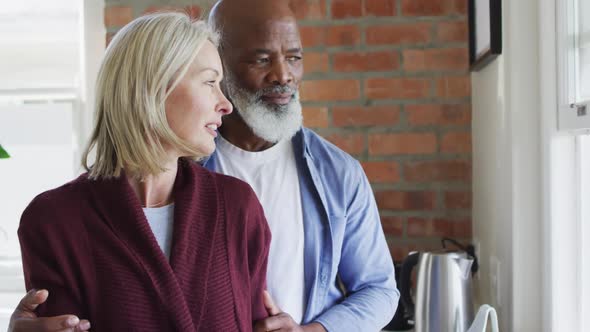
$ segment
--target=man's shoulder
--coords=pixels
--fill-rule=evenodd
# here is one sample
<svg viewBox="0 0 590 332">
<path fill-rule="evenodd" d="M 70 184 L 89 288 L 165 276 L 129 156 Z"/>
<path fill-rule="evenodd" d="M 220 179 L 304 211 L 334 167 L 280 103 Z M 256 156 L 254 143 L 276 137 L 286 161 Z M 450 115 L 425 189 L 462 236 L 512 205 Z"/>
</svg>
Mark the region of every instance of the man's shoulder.
<svg viewBox="0 0 590 332">
<path fill-rule="evenodd" d="M 304 127 L 302 130 L 306 149 L 314 161 L 332 163 L 336 165 L 342 165 L 347 167 L 358 164 L 358 162 L 355 158 L 312 130 Z"/>
</svg>

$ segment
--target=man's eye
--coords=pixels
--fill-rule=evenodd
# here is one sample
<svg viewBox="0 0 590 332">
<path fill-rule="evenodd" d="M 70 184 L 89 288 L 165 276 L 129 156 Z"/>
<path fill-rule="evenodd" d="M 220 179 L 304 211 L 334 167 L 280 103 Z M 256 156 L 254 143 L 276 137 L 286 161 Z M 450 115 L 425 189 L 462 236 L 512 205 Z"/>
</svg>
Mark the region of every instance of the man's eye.
<svg viewBox="0 0 590 332">
<path fill-rule="evenodd" d="M 270 61 L 269 58 L 259 58 L 255 60 L 255 63 L 258 64 L 266 64 Z"/>
<path fill-rule="evenodd" d="M 287 56 L 287 61 L 292 62 L 296 62 L 302 60 L 302 56 L 289 56 L 288 58 Z"/>
</svg>

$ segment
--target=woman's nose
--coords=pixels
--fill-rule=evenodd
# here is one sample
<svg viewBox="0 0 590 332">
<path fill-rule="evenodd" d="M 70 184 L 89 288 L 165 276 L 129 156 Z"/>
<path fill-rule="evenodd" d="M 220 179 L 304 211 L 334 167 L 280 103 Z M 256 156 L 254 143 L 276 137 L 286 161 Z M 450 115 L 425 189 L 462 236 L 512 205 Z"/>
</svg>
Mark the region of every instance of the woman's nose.
<svg viewBox="0 0 590 332">
<path fill-rule="evenodd" d="M 218 111 L 222 113 L 222 115 L 227 115 L 233 112 L 233 106 L 231 103 L 223 93 L 220 93 L 221 97 L 222 100 L 220 102 L 218 107 Z"/>
</svg>

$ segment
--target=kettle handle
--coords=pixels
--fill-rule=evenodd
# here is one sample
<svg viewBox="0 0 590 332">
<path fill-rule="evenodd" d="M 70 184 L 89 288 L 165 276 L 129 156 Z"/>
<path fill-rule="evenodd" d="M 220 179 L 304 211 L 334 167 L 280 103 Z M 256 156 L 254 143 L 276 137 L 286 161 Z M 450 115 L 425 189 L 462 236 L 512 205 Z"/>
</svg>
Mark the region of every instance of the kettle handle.
<svg viewBox="0 0 590 332">
<path fill-rule="evenodd" d="M 404 260 L 401 267 L 400 284 L 400 291 L 401 299 L 403 304 L 406 309 L 406 318 L 410 319 L 414 319 L 415 305 L 410 294 L 411 286 L 411 273 L 413 269 L 417 264 L 419 260 L 420 252 L 413 252 L 408 255 Z"/>
</svg>

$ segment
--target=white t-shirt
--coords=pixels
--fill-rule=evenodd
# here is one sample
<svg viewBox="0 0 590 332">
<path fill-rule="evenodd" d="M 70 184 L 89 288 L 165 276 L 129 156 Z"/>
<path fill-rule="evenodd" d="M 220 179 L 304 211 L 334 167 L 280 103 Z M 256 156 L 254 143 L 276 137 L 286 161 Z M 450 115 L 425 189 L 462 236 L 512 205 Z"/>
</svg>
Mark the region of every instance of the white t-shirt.
<svg viewBox="0 0 590 332">
<path fill-rule="evenodd" d="M 154 235 L 160 247 L 169 261 L 172 241 L 173 230 L 174 204 L 170 204 L 165 206 L 153 208 L 143 208 L 143 211 Z"/>
<path fill-rule="evenodd" d="M 216 171 L 225 174 L 236 177 L 250 184 L 260 201 L 265 213 L 272 235 L 267 272 L 267 287 L 275 302 L 281 310 L 291 315 L 295 322 L 301 323 L 305 308 L 304 273 L 304 230 L 299 182 L 293 146 L 290 140 L 283 141 L 266 150 L 258 152 L 251 152 L 243 150 L 233 145 L 220 136 L 217 142 L 218 163 Z"/>
</svg>

